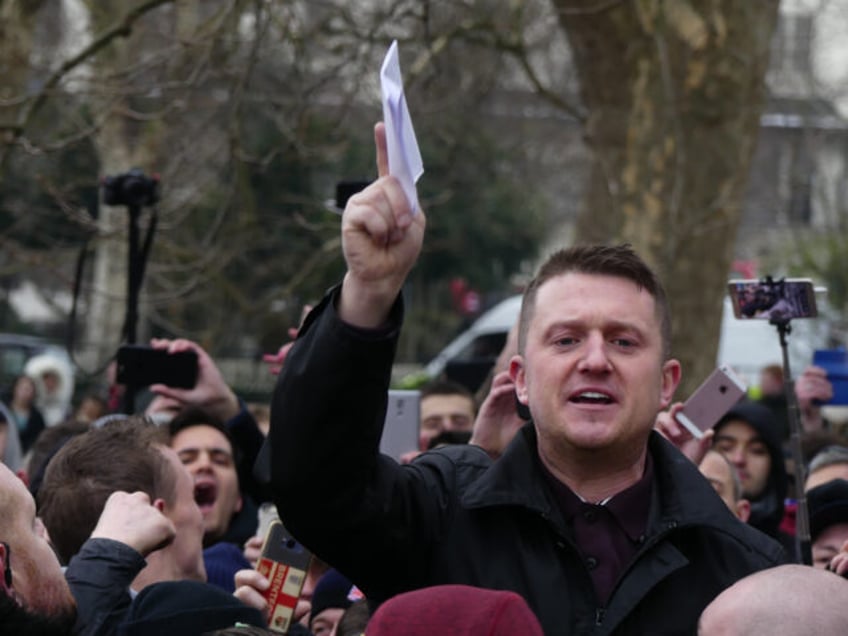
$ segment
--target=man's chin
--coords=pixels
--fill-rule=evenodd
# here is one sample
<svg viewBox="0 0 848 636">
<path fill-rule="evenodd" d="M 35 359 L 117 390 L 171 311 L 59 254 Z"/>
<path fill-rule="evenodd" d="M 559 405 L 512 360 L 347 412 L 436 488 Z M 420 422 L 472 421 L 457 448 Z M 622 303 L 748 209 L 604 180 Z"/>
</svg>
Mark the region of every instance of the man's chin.
<svg viewBox="0 0 848 636">
<path fill-rule="evenodd" d="M 0 593 L 0 623 L 3 627 L 2 634 L 27 634 L 45 636 L 66 636 L 72 633 L 77 619 L 77 611 L 76 606 L 72 604 L 59 610 L 48 612 L 36 610 L 22 606 L 6 594 Z"/>
</svg>

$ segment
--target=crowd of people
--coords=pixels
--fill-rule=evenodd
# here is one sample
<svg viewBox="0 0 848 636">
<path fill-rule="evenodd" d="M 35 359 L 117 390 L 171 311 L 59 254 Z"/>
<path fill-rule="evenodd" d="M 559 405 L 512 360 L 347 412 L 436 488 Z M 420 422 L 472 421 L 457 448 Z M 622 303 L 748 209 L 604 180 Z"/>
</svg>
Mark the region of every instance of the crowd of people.
<svg viewBox="0 0 848 636">
<path fill-rule="evenodd" d="M 292 343 L 267 360 L 279 376 L 268 415 L 267 405 L 248 405 L 230 388 L 212 357 L 194 341 L 156 339 L 150 346 L 173 353 L 191 349 L 198 357 L 198 377 L 193 389 L 151 385 L 153 400 L 137 415 L 116 414 L 114 401 L 94 397 L 56 413 L 37 400 L 57 380 L 38 368 L 15 381 L 2 412 L 1 441 L 17 443 L 17 459 L 0 466 L 0 623 L 8 634 L 271 634 L 274 629 L 313 636 L 432 634 L 848 634 L 848 445 L 820 414 L 831 389 L 821 369 L 806 368 L 794 384 L 806 434 L 804 482 L 793 483 L 784 402 L 775 392 L 733 406 L 702 440 L 695 440 L 674 418 L 682 403 L 673 401 L 683 371 L 670 348 L 671 320 L 665 293 L 656 275 L 629 246 L 578 246 L 557 251 L 544 262 L 525 291 L 521 314 L 480 398 L 444 378 L 422 388 L 419 448 L 397 459 L 378 453 L 394 354 L 403 319 L 402 287 L 422 248 L 426 223 L 423 211 L 413 212 L 399 183 L 388 175 L 384 127 L 375 128 L 379 179 L 349 200 L 341 223 L 346 276 L 307 314 Z M 256 565 L 266 558 L 265 529 L 278 516 L 295 547 L 312 555 L 306 567 L 282 586 Z M 812 564 L 802 564 L 792 499 L 803 492 L 808 503 Z M 273 601 L 289 598 L 282 620 Z"/>
</svg>

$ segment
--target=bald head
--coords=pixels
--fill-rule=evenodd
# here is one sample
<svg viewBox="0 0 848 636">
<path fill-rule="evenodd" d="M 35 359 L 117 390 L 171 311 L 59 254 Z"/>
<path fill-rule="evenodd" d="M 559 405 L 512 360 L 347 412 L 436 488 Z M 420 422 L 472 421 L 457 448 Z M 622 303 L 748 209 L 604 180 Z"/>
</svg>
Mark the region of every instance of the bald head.
<svg viewBox="0 0 848 636">
<path fill-rule="evenodd" d="M 716 597 L 700 616 L 698 636 L 805 636 L 809 634 L 848 634 L 848 581 L 832 573 L 800 565 L 784 565 L 755 573 L 739 581 Z"/>
</svg>

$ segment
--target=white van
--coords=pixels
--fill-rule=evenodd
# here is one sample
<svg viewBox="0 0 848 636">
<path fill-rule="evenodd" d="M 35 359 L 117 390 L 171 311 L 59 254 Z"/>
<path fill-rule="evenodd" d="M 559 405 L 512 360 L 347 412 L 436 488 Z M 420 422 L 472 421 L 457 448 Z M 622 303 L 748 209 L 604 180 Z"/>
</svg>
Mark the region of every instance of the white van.
<svg viewBox="0 0 848 636">
<path fill-rule="evenodd" d="M 486 312 L 465 331 L 448 344 L 425 368 L 427 375 L 432 378 L 443 374 L 475 391 L 481 386 L 505 343 L 507 334 L 520 313 L 521 294 L 505 299 Z M 730 299 L 725 297 L 716 364 L 730 364 L 749 385 L 758 383 L 760 370 L 766 365 L 782 363 L 782 354 L 777 329 L 764 320 L 739 320 L 734 317 Z M 827 326 L 824 319 L 811 320 L 795 320 L 792 324 L 792 332 L 788 338 L 791 372 L 795 377 L 811 362 L 814 350 L 825 346 Z"/>
</svg>

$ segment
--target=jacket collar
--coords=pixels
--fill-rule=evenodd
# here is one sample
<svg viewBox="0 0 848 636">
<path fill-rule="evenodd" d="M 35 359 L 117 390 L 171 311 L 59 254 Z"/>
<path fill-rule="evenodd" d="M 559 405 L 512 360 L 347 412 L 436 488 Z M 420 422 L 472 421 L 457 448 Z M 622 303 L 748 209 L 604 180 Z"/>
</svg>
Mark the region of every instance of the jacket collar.
<svg viewBox="0 0 848 636">
<path fill-rule="evenodd" d="M 649 450 L 654 461 L 655 490 L 649 524 L 655 526 L 649 529 L 650 534 L 689 525 L 710 526 L 734 534 L 738 524 L 694 464 L 659 434 L 652 431 L 649 440 Z M 508 446 L 502 457 L 495 461 L 469 487 L 462 496 L 461 505 L 470 509 L 511 505 L 520 506 L 548 517 L 559 517 L 559 512 L 539 464 L 535 429 L 532 422 L 523 427 Z"/>
<path fill-rule="evenodd" d="M 463 506 L 470 509 L 506 505 L 515 505 L 524 507 L 544 515 L 551 515 L 556 506 L 538 462 L 537 441 L 534 425 L 530 422 L 521 428 L 500 458 L 494 461 L 482 475 L 470 485 L 463 495 L 461 501 Z"/>
</svg>

